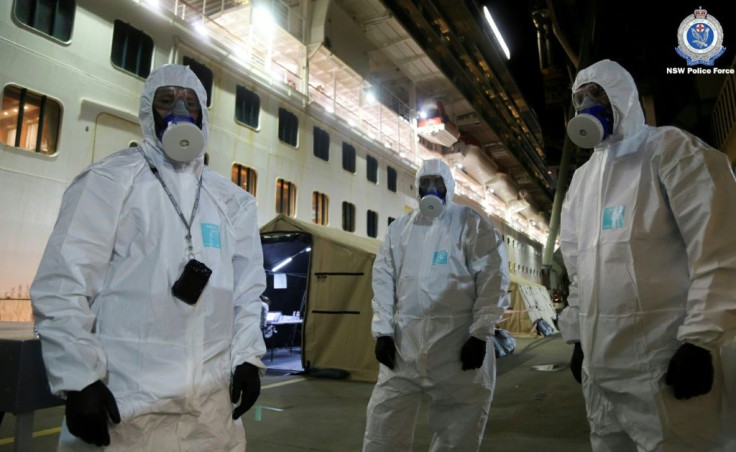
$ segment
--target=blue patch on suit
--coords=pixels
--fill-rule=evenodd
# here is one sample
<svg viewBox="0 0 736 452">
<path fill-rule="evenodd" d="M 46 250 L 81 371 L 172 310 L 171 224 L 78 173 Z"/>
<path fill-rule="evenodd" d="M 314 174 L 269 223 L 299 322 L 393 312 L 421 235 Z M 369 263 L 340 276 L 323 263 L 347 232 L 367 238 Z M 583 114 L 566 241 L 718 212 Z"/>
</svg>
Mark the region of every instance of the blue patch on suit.
<svg viewBox="0 0 736 452">
<path fill-rule="evenodd" d="M 206 247 L 208 247 L 220 249 L 221 247 L 220 237 L 219 230 L 219 225 L 208 223 L 201 223 L 203 244 Z"/>
<path fill-rule="evenodd" d="M 602 227 L 603 230 L 612 229 L 616 229 L 623 228 L 624 224 L 625 209 L 625 205 L 619 205 L 617 206 L 605 207 L 603 212 Z"/>
<path fill-rule="evenodd" d="M 434 253 L 433 257 L 433 261 L 432 265 L 446 265 L 448 261 L 448 252 L 443 250 L 444 251 L 438 251 Z"/>
</svg>

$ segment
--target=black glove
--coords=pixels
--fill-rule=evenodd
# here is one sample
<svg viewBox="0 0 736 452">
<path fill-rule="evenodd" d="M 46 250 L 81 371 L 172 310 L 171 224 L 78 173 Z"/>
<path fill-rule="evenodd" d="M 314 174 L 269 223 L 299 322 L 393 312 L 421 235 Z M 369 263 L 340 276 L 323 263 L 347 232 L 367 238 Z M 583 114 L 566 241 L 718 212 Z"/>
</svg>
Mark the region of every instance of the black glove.
<svg viewBox="0 0 736 452">
<path fill-rule="evenodd" d="M 70 433 L 88 443 L 98 446 L 110 446 L 110 438 L 108 428 L 108 415 L 114 424 L 120 423 L 120 416 L 114 396 L 102 381 L 97 380 L 80 391 L 68 391 L 67 395 L 65 412 L 67 427 Z"/>
<path fill-rule="evenodd" d="M 670 360 L 665 380 L 666 384 L 673 386 L 674 394 L 677 399 L 688 399 L 695 396 L 706 394 L 711 390 L 713 381 L 714 371 L 712 363 L 712 358 L 709 351 L 695 345 L 688 343 L 684 343 L 676 352 Z"/>
<path fill-rule="evenodd" d="M 381 336 L 376 339 L 375 353 L 376 359 L 382 364 L 393 370 L 395 361 L 395 356 L 396 350 L 394 341 L 391 336 Z"/>
<path fill-rule="evenodd" d="M 241 403 L 233 410 L 232 419 L 237 419 L 251 408 L 259 397 L 261 388 L 260 379 L 259 368 L 246 362 L 237 366 L 233 375 L 231 385 L 231 401 L 234 405 L 239 399 Z"/>
<path fill-rule="evenodd" d="M 570 364 L 570 368 L 574 378 L 578 383 L 582 383 L 582 365 L 584 358 L 584 354 L 580 342 L 575 342 L 573 353 L 571 357 Z"/>
<path fill-rule="evenodd" d="M 486 354 L 486 342 L 471 336 L 464 344 L 461 350 L 462 369 L 467 370 L 476 369 L 481 367 L 484 361 Z"/>
</svg>

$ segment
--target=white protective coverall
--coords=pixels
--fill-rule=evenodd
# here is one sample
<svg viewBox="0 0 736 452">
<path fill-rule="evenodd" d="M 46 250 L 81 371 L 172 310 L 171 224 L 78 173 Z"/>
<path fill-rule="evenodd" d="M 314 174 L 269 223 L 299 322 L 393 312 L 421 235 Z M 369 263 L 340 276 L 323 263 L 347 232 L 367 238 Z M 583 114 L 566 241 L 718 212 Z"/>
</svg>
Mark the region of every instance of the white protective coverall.
<svg viewBox="0 0 736 452">
<path fill-rule="evenodd" d="M 495 384 L 495 358 L 492 339 L 494 327 L 508 304 L 508 266 L 504 244 L 489 221 L 470 207 L 452 203 L 454 183 L 449 167 L 442 160 L 428 160 L 416 174 L 416 187 L 423 175 L 441 175 L 447 188 L 446 205 L 441 215 L 433 220 L 428 219 L 417 209 L 391 223 L 373 267 L 373 337 L 393 336 L 396 346 L 396 357 L 393 371 L 381 364 L 377 383 L 367 409 L 367 424 L 363 450 L 371 452 L 411 451 L 418 404 L 423 393 L 429 396 L 429 422 L 435 433 L 431 445 L 431 451 L 462 450 L 477 450 L 482 438 Z M 461 348 L 471 335 L 486 342 L 486 357 L 480 369 L 463 371 L 460 356 Z"/>
<path fill-rule="evenodd" d="M 725 155 L 678 127 L 646 127 L 635 84 L 630 74 L 616 63 L 605 59 L 579 72 L 572 90 L 592 81 L 604 88 L 613 107 L 615 124 L 612 136 L 596 147 L 589 161 L 576 170 L 561 212 L 561 247 L 571 282 L 568 306 L 558 319 L 561 331 L 567 342 L 580 341 L 584 355 L 582 383 L 594 451 L 717 451 L 722 422 L 728 411 L 719 347 L 732 337 L 736 323 L 736 184 Z M 713 387 L 708 394 L 678 401 L 664 379 L 670 360 L 683 341 L 711 350 L 715 372 Z"/>
<path fill-rule="evenodd" d="M 191 229 L 195 258 L 207 265 L 213 272 L 197 303 L 191 306 L 173 297 L 171 289 L 188 259 L 185 227 L 168 196 L 135 146 L 116 153 L 84 170 L 65 191 L 58 219 L 30 291 L 51 391 L 58 394 L 81 389 L 98 380 L 105 382 L 114 395 L 123 421 L 110 427 L 111 444 L 106 450 L 210 451 L 245 450 L 243 423 L 233 420 L 229 391 L 232 370 L 245 361 L 265 370 L 261 358 L 265 352 L 260 326 L 261 303 L 259 297 L 266 285 L 254 197 L 203 165 L 203 152 L 189 164 L 174 163 L 166 158 L 155 134 L 151 103 L 154 93 L 159 86 L 174 85 L 196 90 L 202 107 L 202 128 L 206 145 L 208 126 L 206 92 L 192 71 L 179 65 L 165 65 L 150 74 L 141 95 L 139 117 L 144 139 L 141 149 L 155 165 L 189 221 L 200 173 L 203 179 L 200 203 Z M 60 439 L 59 450 L 98 450 L 69 433 L 64 423 Z"/>
</svg>

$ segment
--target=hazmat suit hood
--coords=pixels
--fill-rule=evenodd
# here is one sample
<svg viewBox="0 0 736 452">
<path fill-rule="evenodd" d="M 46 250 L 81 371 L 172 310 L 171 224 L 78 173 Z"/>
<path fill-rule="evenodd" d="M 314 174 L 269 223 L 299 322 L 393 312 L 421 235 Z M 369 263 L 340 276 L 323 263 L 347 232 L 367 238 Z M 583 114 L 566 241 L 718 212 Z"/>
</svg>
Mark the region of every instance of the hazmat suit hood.
<svg viewBox="0 0 736 452">
<path fill-rule="evenodd" d="M 645 123 L 644 113 L 639 102 L 638 93 L 635 82 L 629 72 L 616 62 L 606 59 L 595 63 L 579 72 L 572 87 L 573 92 L 583 85 L 589 83 L 596 83 L 604 89 L 612 106 L 614 118 L 614 126 L 612 135 L 595 147 L 596 150 L 601 149 L 613 143 L 627 139 L 637 134 L 644 129 Z"/>
<path fill-rule="evenodd" d="M 429 175 L 437 175 L 441 176 L 445 185 L 447 191 L 445 199 L 445 206 L 449 207 L 452 201 L 454 191 L 455 183 L 449 167 L 442 159 L 431 159 L 424 161 L 422 166 L 417 172 L 415 180 L 415 185 L 417 188 L 417 199 L 420 200 L 421 198 L 418 193 L 419 182 L 421 177 Z"/>
<path fill-rule="evenodd" d="M 157 89 L 163 86 L 176 86 L 193 89 L 196 93 L 201 107 L 201 129 L 204 140 L 204 145 L 202 150 L 193 160 L 203 160 L 204 153 L 207 148 L 209 123 L 207 104 L 207 94 L 202 84 L 192 70 L 187 66 L 175 64 L 166 64 L 153 71 L 146 80 L 141 96 L 138 116 L 144 138 L 145 147 L 146 151 L 154 150 L 171 162 L 178 163 L 166 157 L 161 143 L 156 135 L 154 116 L 152 104 L 154 95 Z"/>
</svg>

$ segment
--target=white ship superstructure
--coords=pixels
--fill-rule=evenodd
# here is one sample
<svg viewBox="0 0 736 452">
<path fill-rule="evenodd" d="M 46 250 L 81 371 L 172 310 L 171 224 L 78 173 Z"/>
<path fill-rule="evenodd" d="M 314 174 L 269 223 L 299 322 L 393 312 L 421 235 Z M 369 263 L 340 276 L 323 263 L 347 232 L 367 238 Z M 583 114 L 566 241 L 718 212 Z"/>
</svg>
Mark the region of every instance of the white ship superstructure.
<svg viewBox="0 0 736 452">
<path fill-rule="evenodd" d="M 493 134 L 474 109 L 378 0 L 290 0 L 254 2 L 246 0 L 87 0 L 46 2 L 15 0 L 0 4 L 0 39 L 2 102 L 0 127 L 0 300 L 24 300 L 58 212 L 63 191 L 84 167 L 142 139 L 137 117 L 140 92 L 150 70 L 166 63 L 189 64 L 208 90 L 211 128 L 205 163 L 257 197 L 260 225 L 279 213 L 382 240 L 390 222 L 417 206 L 414 176 L 423 159 L 444 157 L 451 165 L 457 182 L 456 199 L 486 213 L 505 239 L 512 273 L 540 282 L 541 251 L 546 239 L 547 221 L 526 191 L 472 140 L 453 142 L 464 130 Z M 422 105 L 428 100 L 443 102 L 446 117 L 418 128 Z M 394 95 L 399 79 L 408 93 Z M 372 17 L 355 18 L 372 10 Z"/>
</svg>

